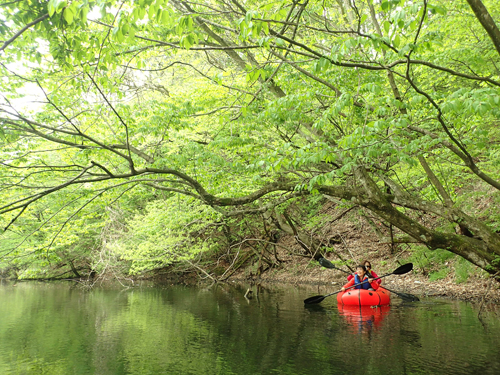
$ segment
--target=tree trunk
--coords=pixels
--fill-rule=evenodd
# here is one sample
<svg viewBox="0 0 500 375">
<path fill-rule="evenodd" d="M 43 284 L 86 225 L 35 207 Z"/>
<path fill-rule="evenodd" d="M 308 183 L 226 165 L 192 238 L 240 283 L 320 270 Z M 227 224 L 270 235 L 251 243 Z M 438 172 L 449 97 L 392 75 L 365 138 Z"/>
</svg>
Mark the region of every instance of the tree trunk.
<svg viewBox="0 0 500 375">
<path fill-rule="evenodd" d="M 497 51 L 500 56 L 500 31 L 487 9 L 484 5 L 481 0 L 467 0 L 476 17 L 479 21 L 488 34 L 492 41 Z"/>
</svg>

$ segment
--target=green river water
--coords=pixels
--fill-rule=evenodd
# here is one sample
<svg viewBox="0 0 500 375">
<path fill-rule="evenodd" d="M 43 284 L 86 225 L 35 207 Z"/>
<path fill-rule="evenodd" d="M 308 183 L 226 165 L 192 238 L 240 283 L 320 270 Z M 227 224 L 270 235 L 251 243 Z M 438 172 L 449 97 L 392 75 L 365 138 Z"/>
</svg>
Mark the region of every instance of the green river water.
<svg viewBox="0 0 500 375">
<path fill-rule="evenodd" d="M 2 283 L 0 288 L 0 374 L 72 375 L 77 374 L 373 374 L 500 374 L 500 308 L 488 305 L 478 320 L 478 306 L 463 302 L 423 298 L 421 302 L 404 304 L 394 297 L 391 307 L 359 310 L 338 309 L 334 295 L 318 305 L 304 306 L 303 300 L 315 294 L 311 290 L 284 286 L 271 287 L 248 301 L 244 296 L 245 288 L 231 285 L 221 285 L 204 288 L 184 287 L 180 286 L 94 289 L 86 291 L 69 283 Z"/>
</svg>

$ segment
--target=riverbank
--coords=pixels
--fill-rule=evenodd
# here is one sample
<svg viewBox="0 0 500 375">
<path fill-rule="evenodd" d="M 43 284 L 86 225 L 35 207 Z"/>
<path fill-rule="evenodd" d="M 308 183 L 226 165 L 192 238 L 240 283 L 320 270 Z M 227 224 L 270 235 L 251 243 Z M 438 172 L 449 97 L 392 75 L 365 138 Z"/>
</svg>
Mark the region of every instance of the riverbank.
<svg viewBox="0 0 500 375">
<path fill-rule="evenodd" d="M 384 241 L 383 236 L 390 237 L 387 229 L 383 225 L 365 220 L 354 212 L 341 216 L 333 205 L 325 207 L 323 213 L 327 213 L 332 217 L 342 217 L 327 224 L 314 234 L 330 245 L 324 256 L 334 263 L 342 259 L 350 264 L 352 269 L 365 260 L 370 260 L 374 270 L 379 276 L 390 273 L 403 264 L 413 262 L 415 267 L 410 273 L 403 275 L 391 275 L 383 279 L 383 285 L 398 292 L 411 293 L 421 297 L 436 296 L 475 302 L 500 303 L 500 283 L 490 278 L 487 273 L 470 264 L 463 272 L 463 260 L 450 254 L 450 258 L 442 262 L 432 261 L 425 264 L 416 261 L 415 247 L 411 248 L 408 244 L 393 245 Z M 318 262 L 304 255 L 302 247 L 296 242 L 293 236 L 285 236 L 279 239 L 276 254 L 279 266 L 268 270 L 257 276 L 254 271 L 254 267 L 249 266 L 234 274 L 231 279 L 246 282 L 250 284 L 287 283 L 295 285 L 302 285 L 306 284 L 324 286 L 332 291 L 339 290 L 346 281 L 346 273 L 349 269 L 345 266 L 339 266 L 343 271 L 322 268 Z M 443 273 L 438 280 L 431 280 L 432 272 Z M 426 254 L 421 250 L 420 258 L 426 259 Z M 461 274 L 461 279 L 456 275 Z"/>
<path fill-rule="evenodd" d="M 472 277 L 464 283 L 456 283 L 452 277 L 434 281 L 430 281 L 428 277 L 417 274 L 412 271 L 409 275 L 392 275 L 384 278 L 382 284 L 388 288 L 397 292 L 414 294 L 420 298 L 431 297 L 443 297 L 465 301 L 491 303 L 500 304 L 500 283 L 483 277 Z M 310 270 L 311 266 L 307 264 L 302 264 L 291 270 L 282 270 L 265 274 L 258 278 L 250 278 L 239 275 L 231 279 L 240 282 L 246 282 L 251 286 L 257 284 L 262 285 L 280 283 L 296 285 L 316 285 L 322 289 L 324 294 L 339 290 L 347 281 L 344 274 L 338 271 L 327 269 L 322 269 L 317 265 L 318 270 Z M 392 269 L 377 270 L 379 275 L 391 272 L 399 266 L 395 265 Z"/>
</svg>

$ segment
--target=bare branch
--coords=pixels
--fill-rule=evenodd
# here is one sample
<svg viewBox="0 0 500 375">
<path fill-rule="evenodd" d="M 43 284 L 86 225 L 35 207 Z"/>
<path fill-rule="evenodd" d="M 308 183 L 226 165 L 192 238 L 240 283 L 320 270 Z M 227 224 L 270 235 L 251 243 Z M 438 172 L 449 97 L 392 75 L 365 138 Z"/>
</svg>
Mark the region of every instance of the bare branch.
<svg viewBox="0 0 500 375">
<path fill-rule="evenodd" d="M 9 39 L 3 43 L 3 44 L 0 48 L 0 52 L 5 50 L 5 48 L 9 46 L 12 43 L 27 30 L 38 23 L 43 21 L 48 18 L 49 18 L 49 14 L 48 13 L 44 15 L 27 24 L 20 30 L 16 33 Z"/>
</svg>

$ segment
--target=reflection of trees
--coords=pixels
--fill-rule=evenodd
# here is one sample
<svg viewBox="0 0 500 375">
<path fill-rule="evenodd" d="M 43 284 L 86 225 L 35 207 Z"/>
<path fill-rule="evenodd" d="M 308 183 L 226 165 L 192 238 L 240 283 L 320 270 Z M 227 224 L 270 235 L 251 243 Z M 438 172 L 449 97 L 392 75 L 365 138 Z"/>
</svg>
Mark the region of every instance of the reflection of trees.
<svg viewBox="0 0 500 375">
<path fill-rule="evenodd" d="M 498 362 L 496 349 L 500 346 L 499 321 L 483 317 L 488 323 L 486 332 L 470 307 L 462 303 L 435 305 L 393 305 L 376 328 L 358 334 L 333 305 L 327 303 L 317 308 L 306 308 L 302 305 L 303 293 L 295 289 L 268 288 L 248 303 L 244 297 L 245 288 L 222 285 L 209 289 L 195 289 L 186 287 L 152 288 L 125 291 L 97 290 L 87 293 L 55 285 L 43 286 L 20 284 L 17 288 L 1 289 L 4 303 L 0 304 L 0 373 L 6 373 L 4 363 L 18 359 L 33 371 L 41 369 L 51 374 L 71 374 L 76 369 L 82 373 L 109 374 L 272 374 L 347 374 L 354 368 L 361 374 L 451 373 L 468 361 L 467 373 L 492 373 L 493 365 Z M 16 355 L 7 358 L 9 352 Z"/>
</svg>

